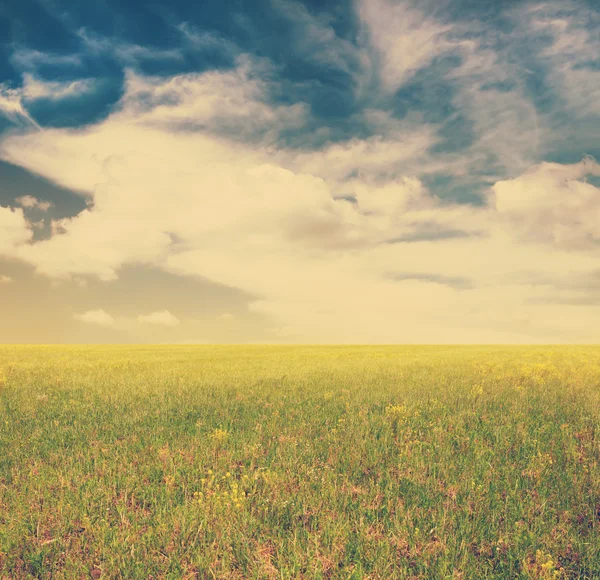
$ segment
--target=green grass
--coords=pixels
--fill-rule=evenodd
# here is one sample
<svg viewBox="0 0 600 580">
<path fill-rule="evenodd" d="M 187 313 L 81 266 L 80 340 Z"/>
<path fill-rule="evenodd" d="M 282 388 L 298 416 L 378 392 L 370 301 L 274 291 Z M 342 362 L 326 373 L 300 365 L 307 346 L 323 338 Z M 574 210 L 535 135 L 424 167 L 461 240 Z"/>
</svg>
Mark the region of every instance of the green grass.
<svg viewBox="0 0 600 580">
<path fill-rule="evenodd" d="M 476 578 L 600 578 L 600 347 L 189 347 L 28 347 L 0 346 L 0 578 Z"/>
</svg>

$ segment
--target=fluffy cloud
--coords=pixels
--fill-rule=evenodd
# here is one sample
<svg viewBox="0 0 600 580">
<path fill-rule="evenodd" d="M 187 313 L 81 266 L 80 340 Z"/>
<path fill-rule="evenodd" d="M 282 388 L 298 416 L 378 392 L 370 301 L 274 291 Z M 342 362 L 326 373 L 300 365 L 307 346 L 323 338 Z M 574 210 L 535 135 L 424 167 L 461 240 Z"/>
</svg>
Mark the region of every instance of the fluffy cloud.
<svg viewBox="0 0 600 580">
<path fill-rule="evenodd" d="M 145 324 L 158 325 L 172 327 L 179 325 L 180 323 L 179 319 L 167 310 L 163 310 L 161 311 L 157 311 L 147 315 L 139 315 L 137 319 L 139 323 Z"/>
<path fill-rule="evenodd" d="M 12 278 L 9 276 L 4 275 L 0 275 L 0 284 L 8 284 L 13 282 L 13 278 Z"/>
<path fill-rule="evenodd" d="M 517 178 L 496 183 L 492 188 L 496 210 L 505 217 L 528 238 L 551 243 L 557 247 L 569 249 L 594 249 L 600 240 L 600 188 L 584 180 L 588 176 L 600 176 L 600 165 L 591 158 L 576 164 L 564 165 L 552 163 L 544 163 L 533 168 L 525 174 Z"/>
<path fill-rule="evenodd" d="M 87 324 L 96 325 L 104 327 L 109 327 L 114 326 L 115 322 L 114 318 L 103 310 L 101 309 L 94 309 L 81 314 L 75 314 L 74 318 L 79 321 Z"/>
<path fill-rule="evenodd" d="M 170 79 L 142 77 L 131 72 L 127 75 L 121 118 L 126 119 L 135 116 L 137 123 L 151 127 L 177 129 L 189 131 L 193 129 L 216 130 L 220 132 L 235 132 L 238 138 L 251 139 L 258 135 L 264 138 L 274 138 L 275 131 L 302 126 L 308 110 L 302 104 L 275 106 L 266 104 L 266 83 L 261 79 L 262 69 L 260 65 L 243 56 L 238 58 L 238 67 L 230 72 L 212 71 L 200 74 L 179 75 Z"/>
<path fill-rule="evenodd" d="M 151 264 L 171 272 L 202 277 L 243 290 L 257 297 L 251 308 L 271 318 L 282 339 L 321 342 L 510 342 L 594 340 L 600 316 L 594 309 L 552 304 L 555 281 L 568 274 L 581 281 L 597 269 L 598 188 L 585 181 L 585 175 L 597 174 L 598 165 L 590 160 L 572 166 L 541 164 L 512 179 L 499 178 L 481 207 L 445 202 L 431 194 L 416 167 L 437 139 L 434 127 L 428 126 L 330 145 L 317 152 L 283 150 L 274 146 L 276 131 L 302 123 L 304 107 L 268 105 L 266 80 L 243 58 L 236 70 L 156 79 L 130 74 L 119 110 L 94 126 L 79 130 L 55 129 L 10 137 L 1 144 L 2 157 L 83 193 L 94 202 L 77 216 L 56 222 L 52 238 L 32 244 L 21 210 L 0 209 L 0 223 L 11 221 L 13 230 L 0 227 L 0 248 L 34 265 L 39 272 L 52 277 L 93 275 L 110 281 L 125 264 Z M 179 321 L 166 310 L 138 317 L 138 322 L 171 326 Z M 404 76 L 441 48 L 437 39 L 431 51 L 417 52 L 412 64 L 397 64 Z M 98 309 L 78 316 L 84 322 L 112 325 L 115 320 Z M 443 31 L 428 23 L 424 30 L 436 39 Z M 420 20 L 410 17 L 407 25 L 411 31 Z M 471 61 L 469 75 L 476 76 L 477 67 Z M 390 74 L 390 84 L 406 78 Z M 480 134 L 494 134 L 484 127 Z"/>
</svg>

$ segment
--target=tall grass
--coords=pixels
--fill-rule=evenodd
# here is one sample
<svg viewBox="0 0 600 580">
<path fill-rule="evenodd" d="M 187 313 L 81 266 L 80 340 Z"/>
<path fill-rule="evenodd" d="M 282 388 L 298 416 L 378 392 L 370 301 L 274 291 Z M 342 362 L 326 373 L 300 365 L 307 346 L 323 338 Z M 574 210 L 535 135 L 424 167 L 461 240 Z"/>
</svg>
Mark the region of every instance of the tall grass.
<svg viewBox="0 0 600 580">
<path fill-rule="evenodd" d="M 0 347 L 0 578 L 528 578 L 600 578 L 600 347 L 274 347 L 270 346 L 134 347 L 24 347 Z"/>
</svg>

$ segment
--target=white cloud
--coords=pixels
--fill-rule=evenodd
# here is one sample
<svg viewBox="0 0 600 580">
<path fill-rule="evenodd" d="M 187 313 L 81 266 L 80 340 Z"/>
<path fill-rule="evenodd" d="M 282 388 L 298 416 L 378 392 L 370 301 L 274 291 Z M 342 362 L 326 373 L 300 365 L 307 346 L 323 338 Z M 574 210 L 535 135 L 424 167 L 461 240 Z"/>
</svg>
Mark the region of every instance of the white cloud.
<svg viewBox="0 0 600 580">
<path fill-rule="evenodd" d="M 378 176 L 382 174 L 396 175 L 409 167 L 430 163 L 428 149 L 438 141 L 433 127 L 427 126 L 416 127 L 407 124 L 399 130 L 390 133 L 386 136 L 377 136 L 364 139 L 357 139 L 329 145 L 320 150 L 297 154 L 290 159 L 288 154 L 279 157 L 280 162 L 288 165 L 297 171 L 323 177 L 331 180 L 342 181 L 352 174 L 359 172 L 361 177 Z"/>
<path fill-rule="evenodd" d="M 45 212 L 52 207 L 52 203 L 47 201 L 39 201 L 36 197 L 29 195 L 25 195 L 15 199 L 15 202 L 22 207 L 28 209 L 38 209 L 41 211 Z"/>
<path fill-rule="evenodd" d="M 10 58 L 12 64 L 19 70 L 35 70 L 41 65 L 49 65 L 69 67 L 75 68 L 81 65 L 81 58 L 77 55 L 54 54 L 47 52 L 43 52 L 26 48 L 16 48 Z"/>
<path fill-rule="evenodd" d="M 188 130 L 201 128 L 206 129 L 233 130 L 239 138 L 248 138 L 259 133 L 263 138 L 275 135 L 284 128 L 300 127 L 306 119 L 307 107 L 302 104 L 272 106 L 266 103 L 266 84 L 260 77 L 260 69 L 256 63 L 243 56 L 238 58 L 238 67 L 232 71 L 213 71 L 176 76 L 170 79 L 142 77 L 131 72 L 127 74 L 126 89 L 121 118 L 127 119 L 134 115 L 138 123 L 156 127 L 170 127 Z"/>
<path fill-rule="evenodd" d="M 114 325 L 115 321 L 113 317 L 101 309 L 94 309 L 81 314 L 75 314 L 74 318 L 79 321 L 88 324 L 96 325 L 104 327 L 110 327 Z"/>
<path fill-rule="evenodd" d="M 600 115 L 600 70 L 598 70 L 598 56 L 600 52 L 600 38 L 597 32 L 600 22 L 600 17 L 597 11 L 586 8 L 581 3 L 568 2 L 551 2 L 535 5 L 519 13 L 528 27 L 528 32 L 537 35 L 549 35 L 553 42 L 541 51 L 540 55 L 549 67 L 549 81 L 567 103 L 571 112 L 580 118 L 589 115 Z"/>
<path fill-rule="evenodd" d="M 17 251 L 17 248 L 29 241 L 32 237 L 32 233 L 23 214 L 23 210 L 19 208 L 13 209 L 0 206 L 0 255 L 8 257 L 14 256 Z"/>
<path fill-rule="evenodd" d="M 38 124 L 30 115 L 24 107 L 22 101 L 22 91 L 19 89 L 8 88 L 5 84 L 0 83 L 0 113 L 11 121 L 16 122 L 26 121 L 29 124 L 39 128 Z"/>
<path fill-rule="evenodd" d="M 518 178 L 497 182 L 493 188 L 495 206 L 500 215 L 506 217 L 528 238 L 551 243 L 558 247 L 573 248 L 595 247 L 600 241 L 600 189 L 583 180 L 588 175 L 600 176 L 600 165 L 591 158 L 576 164 L 563 165 L 552 163 L 542 163 Z"/>
<path fill-rule="evenodd" d="M 536 161 L 543 152 L 544 144 L 553 141 L 544 117 L 539 115 L 521 80 L 523 71 L 513 61 L 510 40 L 507 36 L 508 48 L 494 50 L 482 45 L 482 41 L 464 40 L 457 43 L 457 49 L 463 58 L 462 64 L 448 73 L 447 80 L 454 83 L 457 91 L 452 103 L 470 123 L 474 142 L 463 155 L 476 157 L 483 155 L 486 164 L 491 161 L 503 171 L 513 175 L 523 172 Z"/>
<path fill-rule="evenodd" d="M 167 310 L 163 310 L 161 311 L 157 311 L 147 315 L 139 315 L 137 319 L 139 323 L 145 324 L 158 325 L 172 327 L 179 325 L 180 323 L 179 319 L 172 314 Z"/>
<path fill-rule="evenodd" d="M 216 136 L 213 128 L 223 114 L 222 103 L 240 103 L 235 123 L 252 126 L 253 114 L 274 126 L 291 112 L 266 105 L 264 81 L 243 70 L 187 76 L 164 80 L 130 77 L 120 111 L 85 130 L 56 129 L 8 138 L 0 148 L 3 157 L 93 197 L 94 204 L 74 218 L 59 221 L 52 238 L 28 245 L 10 238 L 11 251 L 50 277 L 92 275 L 111 280 L 126 263 L 143 263 L 239 288 L 258 297 L 251 309 L 269 316 L 285 340 L 308 342 L 529 342 L 595 339 L 600 315 L 591 306 L 576 310 L 552 303 L 553 288 L 533 283 L 541 276 L 553 280 L 569 274 L 580 280 L 597 269 L 599 254 L 594 244 L 581 243 L 594 235 L 595 192 L 583 177 L 597 170 L 591 161 L 573 166 L 538 166 L 512 181 L 503 180 L 495 186 L 486 205 L 475 207 L 443 203 L 432 195 L 416 172 L 390 173 L 389 166 L 413 166 L 435 137 L 429 128 L 405 140 L 399 134 L 327 147 L 320 152 L 295 154 L 274 147 Z M 140 316 L 139 322 L 174 323 L 168 310 Z M 197 117 L 206 124 L 206 130 L 180 131 L 179 120 Z M 22 210 L 6 211 L 18 226 L 15 231 L 24 234 Z M 559 225 L 579 243 L 564 243 L 568 236 L 555 234 Z"/>
<path fill-rule="evenodd" d="M 182 61 L 183 56 L 180 50 L 176 48 L 170 49 L 160 49 L 152 48 L 132 43 L 117 41 L 113 38 L 100 36 L 85 28 L 80 28 L 76 33 L 85 45 L 86 52 L 101 55 L 109 55 L 118 61 L 125 67 L 134 67 L 142 60 Z"/>
<path fill-rule="evenodd" d="M 65 82 L 49 81 L 43 81 L 34 77 L 32 74 L 27 73 L 23 75 L 23 84 L 20 90 L 22 99 L 28 100 L 45 99 L 58 100 L 70 97 L 75 97 L 89 92 L 93 90 L 96 82 L 92 79 L 83 79 Z"/>
<path fill-rule="evenodd" d="M 381 79 L 385 87 L 392 89 L 399 87 L 417 71 L 426 66 L 439 54 L 454 47 L 445 36 L 450 31 L 451 26 L 440 23 L 419 10 L 410 1 L 395 2 L 391 0 L 358 0 L 358 12 L 368 31 L 371 44 L 378 50 L 381 60 Z"/>
<path fill-rule="evenodd" d="M 369 34 L 370 43 L 378 51 L 381 82 L 390 91 L 396 90 L 411 79 L 417 71 L 424 70 L 439 56 L 450 55 L 460 58 L 461 64 L 444 72 L 439 70 L 425 72 L 433 84 L 442 81 L 453 87 L 453 105 L 465 120 L 464 136 L 473 136 L 473 144 L 461 151 L 459 159 L 450 154 L 433 159 L 426 149 L 421 156 L 421 164 L 434 170 L 450 173 L 467 172 L 487 173 L 500 170 L 515 175 L 525 170 L 539 158 L 551 136 L 544 118 L 538 114 L 522 82 L 523 67 L 514 63 L 512 44 L 513 40 L 508 33 L 504 33 L 505 48 L 492 48 L 494 41 L 486 35 L 490 30 L 480 28 L 481 35 L 475 40 L 472 33 L 480 24 L 475 21 L 467 27 L 456 23 L 450 24 L 435 18 L 435 11 L 409 0 L 357 0 L 359 14 Z M 430 141 L 440 141 L 435 132 L 440 127 L 430 127 Z"/>
<path fill-rule="evenodd" d="M 9 276 L 4 275 L 0 275 L 0 284 L 8 284 L 13 282 L 15 280 Z"/>
<path fill-rule="evenodd" d="M 31 73 L 24 73 L 22 85 L 17 88 L 11 88 L 0 82 L 0 113 L 15 123 L 23 123 L 42 129 L 27 110 L 27 102 L 43 99 L 59 100 L 70 97 L 79 96 L 89 92 L 95 88 L 95 82 L 91 79 L 85 79 L 62 83 L 55 81 L 43 81 L 36 78 Z"/>
</svg>

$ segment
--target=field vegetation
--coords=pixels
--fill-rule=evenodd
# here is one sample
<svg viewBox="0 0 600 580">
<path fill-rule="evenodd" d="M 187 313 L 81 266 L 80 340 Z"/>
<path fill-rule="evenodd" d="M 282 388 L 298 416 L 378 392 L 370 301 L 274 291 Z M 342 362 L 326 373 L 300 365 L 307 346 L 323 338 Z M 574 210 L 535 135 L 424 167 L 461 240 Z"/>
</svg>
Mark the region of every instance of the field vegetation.
<svg viewBox="0 0 600 580">
<path fill-rule="evenodd" d="M 359 579 L 600 578 L 600 347 L 304 347 L 242 346 L 61 347 L 1 346 L 0 351 L 0 578 L 120 578 Z"/>
</svg>

